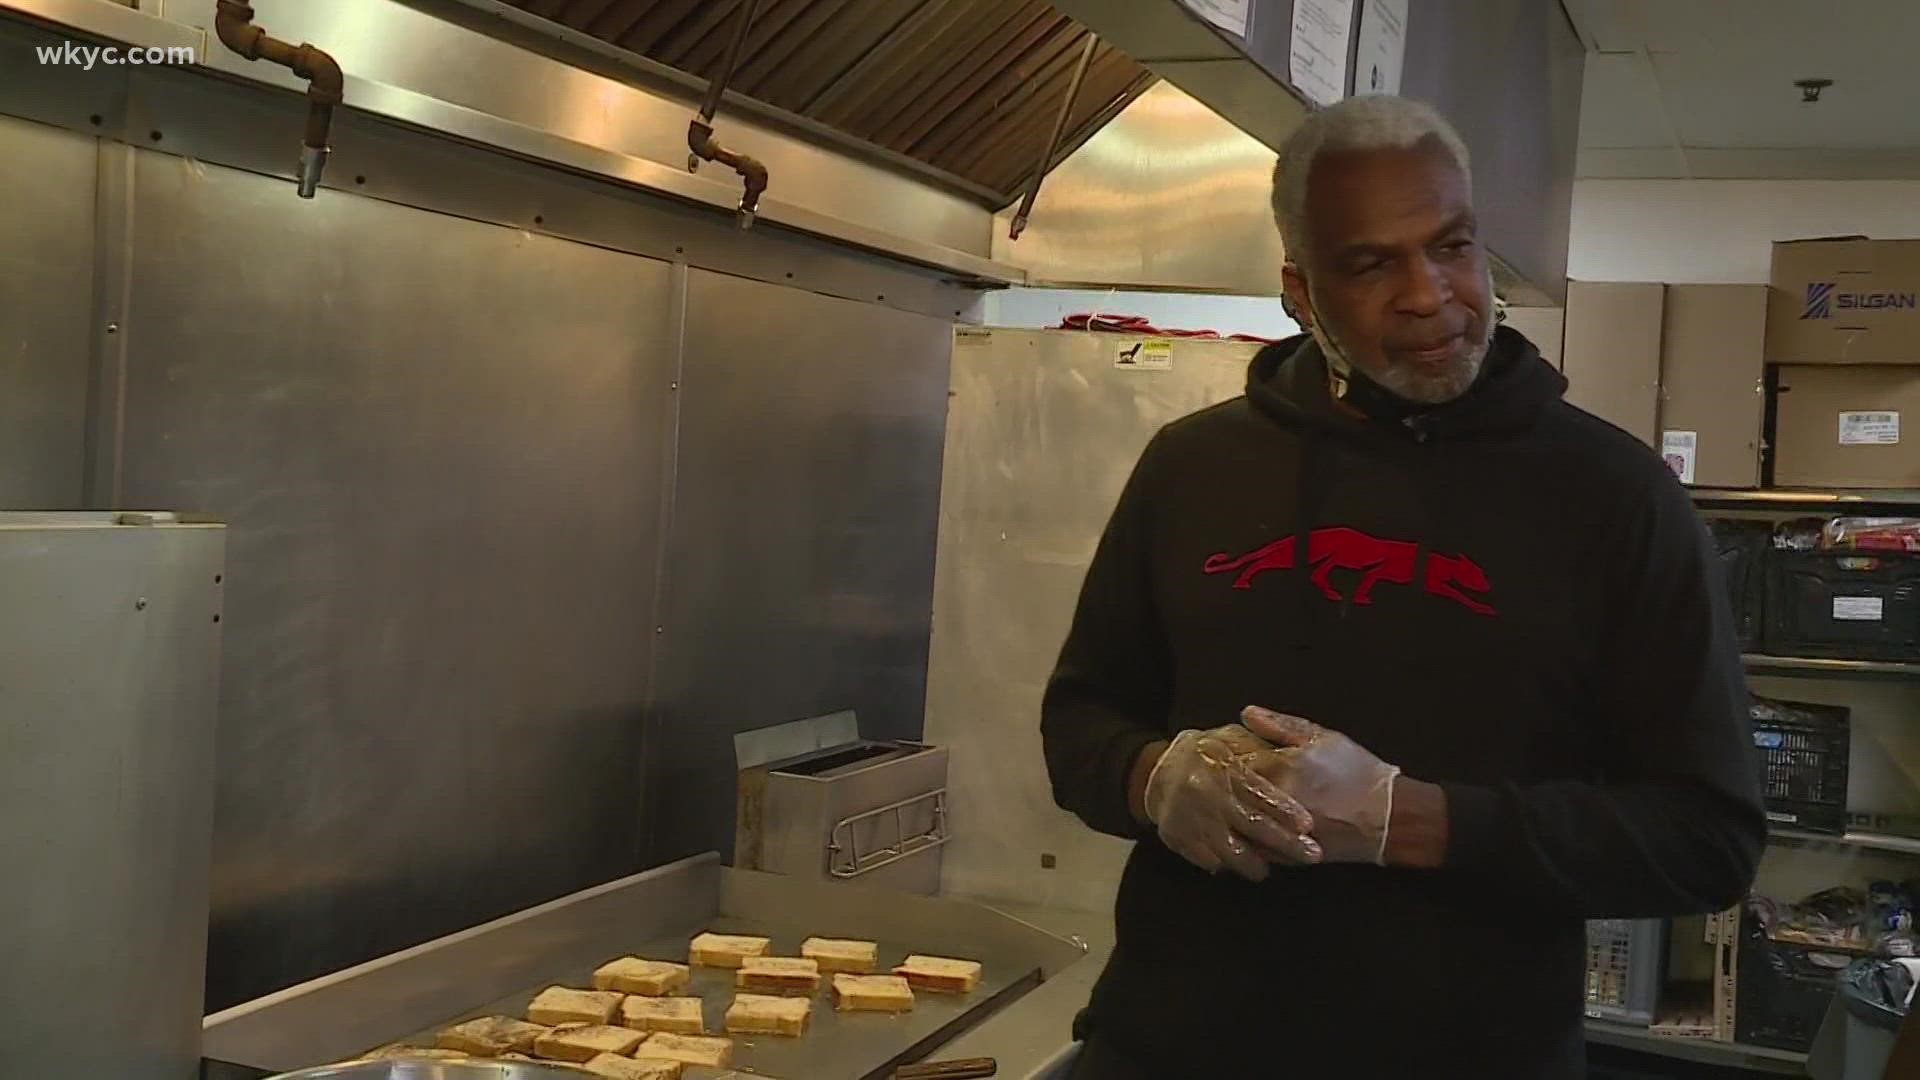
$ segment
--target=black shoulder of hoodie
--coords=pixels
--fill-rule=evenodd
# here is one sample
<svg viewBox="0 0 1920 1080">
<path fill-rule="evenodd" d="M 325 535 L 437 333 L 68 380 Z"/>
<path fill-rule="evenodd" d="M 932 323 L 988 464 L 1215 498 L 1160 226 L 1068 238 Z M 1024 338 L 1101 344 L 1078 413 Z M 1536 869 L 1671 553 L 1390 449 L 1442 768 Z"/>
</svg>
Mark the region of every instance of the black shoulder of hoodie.
<svg viewBox="0 0 1920 1080">
<path fill-rule="evenodd" d="M 1201 451 L 1216 440 L 1250 431 L 1261 432 L 1272 430 L 1271 423 L 1257 412 L 1244 394 L 1204 408 L 1169 422 L 1162 427 L 1146 449 L 1142 459 L 1153 458 L 1155 469 L 1163 469 L 1169 460 L 1180 461 L 1187 453 Z"/>
<path fill-rule="evenodd" d="M 1563 400 L 1548 406 L 1535 433 L 1536 438 L 1566 442 L 1575 453 L 1574 461 L 1582 472 L 1581 483 L 1601 483 L 1605 489 L 1644 495 L 1653 484 L 1680 486 L 1661 456 L 1643 441 L 1608 421 Z"/>
</svg>

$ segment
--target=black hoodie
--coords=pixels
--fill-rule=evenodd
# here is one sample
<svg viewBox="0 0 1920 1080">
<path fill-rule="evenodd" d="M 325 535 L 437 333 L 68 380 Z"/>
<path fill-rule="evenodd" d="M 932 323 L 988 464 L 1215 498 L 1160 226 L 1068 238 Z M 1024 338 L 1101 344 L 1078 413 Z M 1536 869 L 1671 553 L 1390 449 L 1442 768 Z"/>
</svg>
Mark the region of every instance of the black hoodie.
<svg viewBox="0 0 1920 1080">
<path fill-rule="evenodd" d="M 1044 750 L 1057 801 L 1095 829 L 1137 840 L 1116 900 L 1117 946 L 1085 1019 L 1095 1036 L 1168 1076 L 1581 1078 L 1584 920 L 1714 911 L 1737 902 L 1751 884 L 1766 830 L 1745 716 L 1746 690 L 1722 579 L 1688 496 L 1647 446 L 1560 400 L 1566 382 L 1517 331 L 1500 329 L 1476 386 L 1449 406 L 1416 411 L 1367 383 L 1351 395 L 1369 414 L 1355 418 L 1331 401 L 1322 353 L 1304 337 L 1266 348 L 1252 363 L 1246 395 L 1167 425 L 1145 450 L 1100 543 L 1043 707 Z M 1127 774 L 1143 748 L 1180 730 L 1230 724 L 1249 703 L 1298 714 L 1344 732 L 1412 777 L 1443 785 L 1448 799 L 1448 865 L 1435 872 L 1339 865 L 1280 869 L 1263 885 L 1201 872 L 1169 851 L 1128 813 Z"/>
</svg>

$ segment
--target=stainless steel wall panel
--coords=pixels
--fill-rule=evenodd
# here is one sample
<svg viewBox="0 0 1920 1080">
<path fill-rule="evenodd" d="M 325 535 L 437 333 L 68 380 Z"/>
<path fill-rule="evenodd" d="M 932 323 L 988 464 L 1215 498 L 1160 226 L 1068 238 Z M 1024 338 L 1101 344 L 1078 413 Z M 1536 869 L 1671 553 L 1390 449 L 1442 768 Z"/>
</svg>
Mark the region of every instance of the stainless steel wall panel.
<svg viewBox="0 0 1920 1080">
<path fill-rule="evenodd" d="M 113 1078 L 117 1080 L 193 1080 L 198 1077 L 219 663 L 223 530 L 217 526 L 117 526 L 110 515 L 0 514 L 0 867 L 0 998 L 0 1073 L 10 1078 Z"/>
<path fill-rule="evenodd" d="M 131 501 L 215 513 L 232 526 L 209 998 L 216 1009 L 638 868 L 641 755 L 668 375 L 668 266 L 659 262 L 326 191 L 312 204 L 292 200 L 278 181 L 143 151 L 139 154 L 128 382 L 126 491 Z"/>
<path fill-rule="evenodd" d="M 0 508 L 76 509 L 85 504 L 83 487 L 93 287 L 97 140 L 39 124 L 0 116 Z"/>
<path fill-rule="evenodd" d="M 1566 302 L 1566 267 L 1585 50 L 1561 6 L 1525 0 L 1473 0 L 1467 3 L 1409 6 L 1403 93 L 1435 104 L 1457 127 L 1472 156 L 1481 239 L 1517 277 L 1501 281 L 1503 295 L 1534 306 L 1556 306 Z"/>
<path fill-rule="evenodd" d="M 649 863 L 709 849 L 732 850 L 735 791 L 732 737 L 736 732 L 849 708 L 858 711 L 865 736 L 913 739 L 921 728 L 951 322 L 695 270 L 689 282 L 677 497 L 671 533 L 656 726 L 649 758 L 653 835 Z"/>
<path fill-rule="evenodd" d="M 949 809 L 955 825 L 945 853 L 944 887 L 947 892 L 1089 911 L 1109 911 L 1128 843 L 1095 833 L 1052 803 L 1038 732 L 1041 696 L 1069 626 L 1085 572 L 1125 480 L 1150 437 L 1168 421 L 1241 393 L 1254 344 L 1181 340 L 1173 343 L 1173 369 L 1165 372 L 1115 370 L 1117 352 L 1140 339 L 1074 331 L 968 330 L 956 334 L 940 514 L 939 552 L 924 739 L 950 749 Z M 1043 868 L 1042 855 L 1054 856 L 1055 867 Z"/>
</svg>

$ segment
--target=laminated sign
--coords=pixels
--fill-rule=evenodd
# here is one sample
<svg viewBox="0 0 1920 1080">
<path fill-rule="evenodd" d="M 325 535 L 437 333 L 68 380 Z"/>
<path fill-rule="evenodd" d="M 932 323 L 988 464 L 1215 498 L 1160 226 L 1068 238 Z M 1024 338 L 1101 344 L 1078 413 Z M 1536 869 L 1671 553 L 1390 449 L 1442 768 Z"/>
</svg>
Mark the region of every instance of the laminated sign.
<svg viewBox="0 0 1920 1080">
<path fill-rule="evenodd" d="M 1683 484 L 1694 484 L 1698 447 L 1698 433 L 1693 431 L 1664 431 L 1662 438 L 1662 453 L 1667 466 Z"/>
<path fill-rule="evenodd" d="M 1120 344 L 1117 348 L 1115 367 L 1122 370 L 1147 371 L 1167 371 L 1172 369 L 1172 341 L 1153 339 Z"/>
<path fill-rule="evenodd" d="M 1865 621 L 1878 622 L 1884 620 L 1884 607 L 1883 598 L 1876 596 L 1833 596 L 1832 601 L 1832 618 L 1837 621 Z"/>
<path fill-rule="evenodd" d="M 1896 411 L 1874 411 L 1870 412 L 1840 412 L 1839 417 L 1839 444 L 1844 445 L 1897 445 L 1900 441 L 1900 414 Z"/>
</svg>

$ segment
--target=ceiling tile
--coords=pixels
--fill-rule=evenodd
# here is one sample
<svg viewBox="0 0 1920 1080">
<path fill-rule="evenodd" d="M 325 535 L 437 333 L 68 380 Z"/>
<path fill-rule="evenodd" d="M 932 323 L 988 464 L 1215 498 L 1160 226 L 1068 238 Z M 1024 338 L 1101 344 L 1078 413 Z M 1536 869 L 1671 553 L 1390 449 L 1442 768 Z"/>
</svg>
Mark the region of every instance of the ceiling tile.
<svg viewBox="0 0 1920 1080">
<path fill-rule="evenodd" d="M 1920 145 L 1920 112 L 1912 104 L 1920 99 L 1920 70 L 1910 53 L 1917 36 L 1904 39 L 1896 49 L 1885 42 L 1857 42 L 1851 47 L 1823 47 L 1817 41 L 1804 48 L 1788 40 L 1761 38 L 1728 41 L 1719 48 L 1652 55 L 1659 87 L 1682 144 L 1711 147 L 1772 147 L 1871 148 Z M 1834 79 L 1817 104 L 1804 104 L 1793 80 L 1815 75 Z"/>
<path fill-rule="evenodd" d="M 1661 102 L 1652 75 L 1641 56 L 1631 53 L 1589 54 L 1585 68 L 1579 141 L 1582 148 L 1661 147 L 1670 145 L 1669 133 L 1661 112 Z"/>
</svg>

